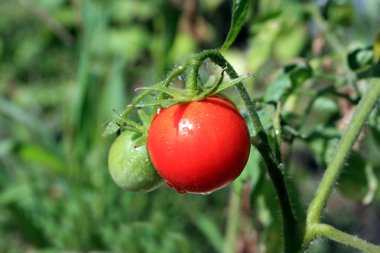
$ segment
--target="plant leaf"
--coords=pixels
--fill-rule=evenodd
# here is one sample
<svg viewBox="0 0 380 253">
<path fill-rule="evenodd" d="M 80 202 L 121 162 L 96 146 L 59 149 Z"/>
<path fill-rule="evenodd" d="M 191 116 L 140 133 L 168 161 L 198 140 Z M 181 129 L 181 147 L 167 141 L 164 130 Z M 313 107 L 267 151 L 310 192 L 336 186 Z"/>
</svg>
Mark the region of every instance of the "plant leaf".
<svg viewBox="0 0 380 253">
<path fill-rule="evenodd" d="M 379 63 L 380 61 L 380 30 L 377 34 L 373 47 L 373 52 L 375 63 Z"/>
<path fill-rule="evenodd" d="M 232 19 L 230 29 L 228 33 L 227 37 L 224 43 L 221 48 L 221 51 L 225 51 L 227 49 L 232 45 L 244 24 L 250 5 L 250 1 L 248 0 L 234 0 L 233 2 Z"/>
<path fill-rule="evenodd" d="M 283 101 L 284 98 L 289 94 L 292 87 L 292 83 L 289 76 L 286 74 L 280 74 L 278 78 L 268 87 L 265 94 L 264 99 L 265 102 L 276 102 Z"/>
<path fill-rule="evenodd" d="M 284 72 L 288 74 L 292 83 L 293 87 L 295 88 L 297 87 L 307 80 L 313 76 L 313 70 L 310 66 L 310 65 L 305 62 L 299 62 L 301 63 L 289 65 L 284 68 Z"/>
<path fill-rule="evenodd" d="M 254 75 L 250 74 L 247 74 L 242 76 L 241 76 L 232 80 L 231 81 L 221 85 L 216 91 L 215 93 L 218 93 L 226 89 L 235 85 L 252 76 Z"/>
<path fill-rule="evenodd" d="M 372 47 L 373 46 L 369 46 L 364 48 L 359 48 L 351 52 L 347 55 L 347 61 L 349 66 L 351 70 L 356 71 L 362 69 L 368 68 L 371 64 L 374 56 L 374 51 Z"/>
<path fill-rule="evenodd" d="M 110 135 L 116 132 L 120 129 L 120 126 L 114 121 L 116 120 L 110 120 L 112 121 L 108 122 L 102 134 L 103 137 Z"/>
<path fill-rule="evenodd" d="M 53 171 L 58 172 L 65 172 L 66 170 L 66 166 L 64 160 L 56 155 L 57 154 L 52 153 L 51 150 L 44 148 L 40 146 L 29 144 L 25 144 L 20 147 L 19 154 L 21 158 L 27 162 L 34 163 L 45 166 Z"/>
<path fill-rule="evenodd" d="M 173 87 L 167 87 L 154 86 L 150 87 L 144 87 L 138 88 L 142 90 L 157 91 L 165 93 L 171 96 L 172 97 L 183 97 L 183 91 L 179 89 L 177 89 Z"/>
</svg>

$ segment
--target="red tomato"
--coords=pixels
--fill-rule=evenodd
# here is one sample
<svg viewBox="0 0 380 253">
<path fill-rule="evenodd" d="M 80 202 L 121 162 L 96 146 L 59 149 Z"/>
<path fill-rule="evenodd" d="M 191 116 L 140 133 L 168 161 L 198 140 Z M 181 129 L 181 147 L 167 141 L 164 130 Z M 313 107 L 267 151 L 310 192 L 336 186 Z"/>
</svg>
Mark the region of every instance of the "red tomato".
<svg viewBox="0 0 380 253">
<path fill-rule="evenodd" d="M 214 96 L 203 100 L 174 105 L 160 111 L 154 118 L 148 132 L 147 148 L 152 162 L 161 177 L 165 179 L 168 185 L 180 193 L 208 193 L 221 188 L 229 183 L 239 176 L 247 162 L 250 150 L 250 137 L 248 129 L 244 120 L 235 107 L 229 100 Z"/>
</svg>

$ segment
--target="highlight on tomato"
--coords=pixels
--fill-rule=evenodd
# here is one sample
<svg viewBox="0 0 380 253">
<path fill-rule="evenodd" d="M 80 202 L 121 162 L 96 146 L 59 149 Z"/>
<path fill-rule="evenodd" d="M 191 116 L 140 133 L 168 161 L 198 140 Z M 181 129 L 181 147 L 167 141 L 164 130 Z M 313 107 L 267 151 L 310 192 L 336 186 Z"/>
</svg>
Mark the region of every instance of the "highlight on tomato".
<svg viewBox="0 0 380 253">
<path fill-rule="evenodd" d="M 216 96 L 211 96 L 199 101 L 192 101 L 173 105 L 165 109 L 162 109 L 155 115 L 148 131 L 147 147 L 152 162 L 159 174 L 167 183 L 171 187 L 180 193 L 210 193 L 225 186 L 239 176 L 247 163 L 250 151 L 250 136 L 245 121 L 236 108 L 229 100 Z"/>
</svg>

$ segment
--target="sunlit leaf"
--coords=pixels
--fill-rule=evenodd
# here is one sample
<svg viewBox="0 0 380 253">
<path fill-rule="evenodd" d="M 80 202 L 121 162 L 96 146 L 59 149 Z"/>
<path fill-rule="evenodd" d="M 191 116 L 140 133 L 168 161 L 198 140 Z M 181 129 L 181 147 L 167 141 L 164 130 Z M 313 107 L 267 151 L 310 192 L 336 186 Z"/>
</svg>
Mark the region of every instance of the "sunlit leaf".
<svg viewBox="0 0 380 253">
<path fill-rule="evenodd" d="M 234 0 L 233 2 L 232 19 L 230 29 L 226 39 L 225 40 L 224 44 L 222 45 L 221 50 L 223 51 L 227 49 L 232 45 L 243 26 L 245 22 L 246 17 L 248 13 L 251 1 L 247 0 Z"/>
</svg>

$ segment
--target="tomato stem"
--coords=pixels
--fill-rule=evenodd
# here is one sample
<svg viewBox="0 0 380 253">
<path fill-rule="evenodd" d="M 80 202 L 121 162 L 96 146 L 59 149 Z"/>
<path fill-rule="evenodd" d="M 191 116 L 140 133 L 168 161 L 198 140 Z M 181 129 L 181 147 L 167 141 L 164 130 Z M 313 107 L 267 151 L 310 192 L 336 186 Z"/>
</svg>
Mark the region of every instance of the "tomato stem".
<svg viewBox="0 0 380 253">
<path fill-rule="evenodd" d="M 307 214 L 307 233 L 305 237 L 304 244 L 308 244 L 314 238 L 308 235 L 311 227 L 319 222 L 321 214 L 327 202 L 329 196 L 335 184 L 338 177 L 342 171 L 343 165 L 355 142 L 357 137 L 358 136 L 365 121 L 380 97 L 380 83 L 379 79 L 374 79 L 368 86 L 367 91 L 359 103 L 352 116 L 351 120 L 345 133 L 341 139 L 335 151 L 335 154 L 329 164 L 317 190 L 314 198 L 309 206 Z"/>
<path fill-rule="evenodd" d="M 380 252 L 380 247 L 372 244 L 356 236 L 348 234 L 337 229 L 330 225 L 324 224 L 313 224 L 309 229 L 309 234 L 312 239 L 321 236 L 328 238 L 332 240 L 343 244 L 359 250 L 365 252 L 371 253 L 375 253 Z"/>
<path fill-rule="evenodd" d="M 198 95 L 199 91 L 198 84 L 198 71 L 202 63 L 202 59 L 198 59 L 200 58 L 197 56 L 193 58 L 192 58 L 189 63 L 189 68 L 187 73 L 186 86 L 186 91 L 188 94 L 188 95 L 192 97 Z"/>
<path fill-rule="evenodd" d="M 143 100 L 146 96 L 150 95 L 153 91 L 154 90 L 145 90 L 137 96 L 135 98 L 121 114 L 120 117 L 122 118 L 126 118 L 130 112 L 134 109 L 137 104 Z M 162 87 L 168 87 L 172 81 L 173 79 L 182 74 L 185 70 L 187 66 L 187 65 L 183 66 L 180 66 L 176 68 L 173 69 L 167 76 L 164 81 L 162 81 L 156 84 L 156 85 L 160 85 Z M 160 98 L 161 99 L 165 98 L 164 97 L 164 93 L 161 93 Z M 154 110 L 155 112 L 157 109 L 157 105 Z"/>
</svg>

